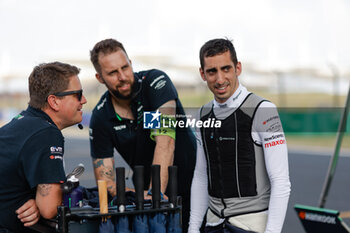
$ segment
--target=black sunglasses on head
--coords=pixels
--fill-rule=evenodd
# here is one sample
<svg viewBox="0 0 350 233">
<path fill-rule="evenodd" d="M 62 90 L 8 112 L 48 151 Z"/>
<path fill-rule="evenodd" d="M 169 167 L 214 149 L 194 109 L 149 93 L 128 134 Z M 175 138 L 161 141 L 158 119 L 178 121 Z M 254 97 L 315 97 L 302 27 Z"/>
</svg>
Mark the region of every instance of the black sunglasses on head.
<svg viewBox="0 0 350 233">
<path fill-rule="evenodd" d="M 76 95 L 78 99 L 78 101 L 81 101 L 83 93 L 83 92 L 82 88 L 81 90 L 70 91 L 64 92 L 59 92 L 52 94 L 59 97 L 63 97 L 64 96 L 76 94 Z"/>
</svg>

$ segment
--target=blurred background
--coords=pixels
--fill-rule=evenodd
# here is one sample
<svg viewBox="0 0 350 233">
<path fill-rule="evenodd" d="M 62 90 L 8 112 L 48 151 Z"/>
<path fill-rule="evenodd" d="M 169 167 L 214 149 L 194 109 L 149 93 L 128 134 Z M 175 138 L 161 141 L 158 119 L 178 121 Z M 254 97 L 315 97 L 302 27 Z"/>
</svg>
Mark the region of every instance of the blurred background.
<svg viewBox="0 0 350 233">
<path fill-rule="evenodd" d="M 184 0 L 172 1 L 157 0 L 137 1 L 53 0 L 49 1 L 41 0 L 26 1 L 22 0 L 0 0 L 0 125 L 8 121 L 21 109 L 26 108 L 28 100 L 27 78 L 35 65 L 56 60 L 71 63 L 81 68 L 80 76 L 88 102 L 86 106 L 84 124 L 88 123 L 89 114 L 105 88 L 98 84 L 94 76 L 95 72 L 89 60 L 89 52 L 98 40 L 112 37 L 122 41 L 132 61 L 135 71 L 151 68 L 157 68 L 166 71 L 177 87 L 183 103 L 186 107 L 198 107 L 212 98 L 198 72 L 199 62 L 198 54 L 201 45 L 211 38 L 226 37 L 233 40 L 239 59 L 243 65 L 243 72 L 239 80 L 252 91 L 272 101 L 280 108 L 336 108 L 343 107 L 350 80 L 350 2 L 345 0 L 278 1 L 274 0 L 222 1 L 188 1 Z M 305 131 L 314 131 L 314 127 Z M 334 127 L 325 131 L 334 131 Z"/>
<path fill-rule="evenodd" d="M 220 37 L 232 39 L 237 51 L 238 59 L 242 62 L 243 70 L 240 80 L 249 90 L 272 101 L 278 106 L 288 142 L 292 188 L 290 204 L 283 232 L 302 232 L 301 226 L 292 208 L 296 202 L 315 205 L 318 199 L 328 162 L 334 148 L 339 121 L 349 87 L 350 77 L 350 0 L 298 0 L 290 1 L 268 0 L 219 0 L 215 1 L 203 0 L 179 0 L 175 1 L 161 0 L 108 1 L 104 0 L 30 0 L 0 0 L 0 126 L 11 120 L 18 112 L 27 107 L 28 99 L 28 88 L 27 79 L 34 66 L 44 62 L 59 61 L 70 63 L 82 68 L 80 77 L 88 102 L 84 107 L 84 130 L 80 131 L 74 126 L 63 131 L 68 140 L 66 151 L 74 159 L 66 163 L 68 170 L 85 159 L 89 167 L 82 184 L 87 186 L 94 185 L 94 181 L 89 156 L 88 135 L 87 130 L 91 111 L 106 88 L 95 80 L 95 72 L 89 60 L 89 52 L 97 41 L 107 38 L 115 38 L 123 43 L 136 71 L 152 68 L 161 69 L 168 74 L 176 86 L 184 106 L 188 108 L 199 107 L 213 98 L 199 74 L 199 49 L 207 40 Z M 342 148 L 341 171 L 331 194 L 330 207 L 349 210 L 347 198 L 342 195 L 350 192 L 347 170 L 350 165 L 350 125 L 348 122 Z"/>
<path fill-rule="evenodd" d="M 192 107 L 200 106 L 212 97 L 199 76 L 199 50 L 202 44 L 211 38 L 226 37 L 233 40 L 239 59 L 243 65 L 243 72 L 240 79 L 249 89 L 273 101 L 280 107 L 342 107 L 348 89 L 350 77 L 350 2 L 345 0 L 315 0 L 307 1 L 297 0 L 292 2 L 272 0 L 260 1 L 256 0 L 240 1 L 169 1 L 157 0 L 137 1 L 54 0 L 48 1 L 0 0 L 0 75 L 1 121 L 7 121 L 20 109 L 25 108 L 28 100 L 27 78 L 35 65 L 56 60 L 71 63 L 81 68 L 80 76 L 88 102 L 85 111 L 90 111 L 96 103 L 97 97 L 104 91 L 104 87 L 98 84 L 94 77 L 94 70 L 89 60 L 89 51 L 98 40 L 112 37 L 121 40 L 134 64 L 134 71 L 151 68 L 158 68 L 167 72 L 179 90 L 185 106 Z"/>
<path fill-rule="evenodd" d="M 161 0 L 108 1 L 104 0 L 49 0 L 0 0 L 0 126 L 6 123 L 22 109 L 26 108 L 28 101 L 28 86 L 27 79 L 34 66 L 44 62 L 59 61 L 70 63 L 82 68 L 80 77 L 88 102 L 84 107 L 84 126 L 88 125 L 91 111 L 106 88 L 97 82 L 94 69 L 89 60 L 89 52 L 97 41 L 107 38 L 115 38 L 123 43 L 132 61 L 135 71 L 153 68 L 161 69 L 168 74 L 176 86 L 184 106 L 189 108 L 198 107 L 214 98 L 199 75 L 199 49 L 207 40 L 220 37 L 232 39 L 237 51 L 238 59 L 242 62 L 243 70 L 240 80 L 251 91 L 275 103 L 279 108 L 284 128 L 286 132 L 289 146 L 327 148 L 333 147 L 340 117 L 349 87 L 350 77 L 350 2 L 346 0 L 313 0 L 307 1 L 249 0 L 245 1 L 231 0 L 219 0 L 214 2 L 207 0 L 179 0 L 175 1 Z M 344 147 L 350 148 L 349 130 L 350 124 L 347 124 Z M 68 136 L 76 131 L 67 129 Z"/>
</svg>

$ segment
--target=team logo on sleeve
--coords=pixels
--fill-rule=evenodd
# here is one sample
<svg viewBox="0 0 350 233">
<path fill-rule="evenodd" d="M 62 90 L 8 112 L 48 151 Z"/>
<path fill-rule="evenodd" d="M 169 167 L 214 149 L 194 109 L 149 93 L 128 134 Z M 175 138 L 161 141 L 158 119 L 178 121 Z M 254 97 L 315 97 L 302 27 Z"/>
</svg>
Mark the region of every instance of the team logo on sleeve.
<svg viewBox="0 0 350 233">
<path fill-rule="evenodd" d="M 154 79 L 154 81 L 149 85 L 152 87 L 156 90 L 158 90 L 162 88 L 166 85 L 166 80 L 162 80 L 166 77 L 163 75 L 162 75 Z"/>
<path fill-rule="evenodd" d="M 283 139 L 279 139 L 281 140 L 276 140 L 265 144 L 265 148 L 268 148 L 273 147 L 279 145 L 286 144 L 286 141 Z"/>
<path fill-rule="evenodd" d="M 265 121 L 264 120 L 263 125 L 265 125 L 269 122 L 273 120 L 279 119 L 279 116 L 275 116 L 271 117 Z"/>
<path fill-rule="evenodd" d="M 282 127 L 281 123 L 279 119 L 280 119 L 278 115 L 274 116 L 273 116 L 266 120 L 261 123 L 267 128 L 266 131 L 267 132 L 280 132 L 282 131 Z"/>
<path fill-rule="evenodd" d="M 157 109 L 156 113 L 155 111 L 151 112 L 144 112 L 144 123 L 143 125 L 144 129 L 159 129 L 161 126 L 161 122 L 160 118 L 161 114 Z"/>
<path fill-rule="evenodd" d="M 63 156 L 57 155 L 51 155 L 48 157 L 52 160 L 56 159 L 63 160 Z"/>
<path fill-rule="evenodd" d="M 63 152 L 63 148 L 58 146 L 57 147 L 55 146 L 51 146 L 50 149 L 51 153 L 56 154 L 62 154 Z"/>
<path fill-rule="evenodd" d="M 265 144 L 265 148 L 268 148 L 284 144 L 286 144 L 286 140 L 285 139 L 284 134 L 278 134 L 274 135 L 270 136 L 272 137 L 264 138 Z"/>
</svg>

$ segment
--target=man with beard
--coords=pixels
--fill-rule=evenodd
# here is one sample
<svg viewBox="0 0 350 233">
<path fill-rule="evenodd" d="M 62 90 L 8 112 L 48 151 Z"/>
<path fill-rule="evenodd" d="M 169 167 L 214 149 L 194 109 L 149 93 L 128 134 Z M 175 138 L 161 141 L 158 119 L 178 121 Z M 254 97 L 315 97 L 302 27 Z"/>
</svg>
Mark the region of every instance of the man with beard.
<svg viewBox="0 0 350 233">
<path fill-rule="evenodd" d="M 90 58 L 95 68 L 97 80 L 106 86 L 107 90 L 93 110 L 90 126 L 90 146 L 96 180 L 102 179 L 107 181 L 108 192 L 113 196 L 116 194 L 115 165 L 113 155 L 114 147 L 132 168 L 137 165 L 143 165 L 145 169 L 145 190 L 150 190 L 150 169 L 152 164 L 159 164 L 161 168 L 161 192 L 166 194 L 168 179 L 168 166 L 175 164 L 178 168 L 179 192 L 183 199 L 183 227 L 187 229 L 189 214 L 189 196 L 195 161 L 196 146 L 195 137 L 189 128 L 162 127 L 158 129 L 148 129 L 143 126 L 144 112 L 156 111 L 155 116 L 167 120 L 186 120 L 184 110 L 178 98 L 177 91 L 168 76 L 164 72 L 155 69 L 138 72 L 133 72 L 132 64 L 122 44 L 114 39 L 106 39 L 97 43 L 90 53 Z"/>
</svg>

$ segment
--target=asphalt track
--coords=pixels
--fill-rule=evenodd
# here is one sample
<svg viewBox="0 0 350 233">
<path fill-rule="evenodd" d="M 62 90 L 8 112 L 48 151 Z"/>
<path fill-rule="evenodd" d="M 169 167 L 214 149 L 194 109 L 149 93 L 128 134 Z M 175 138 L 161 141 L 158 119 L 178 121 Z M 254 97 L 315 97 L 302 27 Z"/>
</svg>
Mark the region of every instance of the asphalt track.
<svg viewBox="0 0 350 233">
<path fill-rule="evenodd" d="M 300 233 L 305 232 L 297 217 L 296 213 L 293 207 L 296 204 L 301 204 L 315 206 L 317 207 L 321 191 L 327 171 L 330 158 L 331 152 L 312 152 L 305 150 L 301 151 L 289 149 L 289 161 L 290 177 L 292 185 L 292 189 L 288 209 L 284 226 L 282 233 Z M 331 209 L 346 211 L 350 211 L 350 203 L 349 199 L 350 193 L 350 154 L 341 153 L 344 155 L 340 157 L 337 168 L 326 203 L 325 207 Z M 65 141 L 65 168 L 67 173 L 71 171 L 74 167 L 80 163 L 85 165 L 85 172 L 80 179 L 81 186 L 90 187 L 96 186 L 94 178 L 91 160 L 89 153 L 90 152 L 88 139 L 68 138 Z M 117 163 L 120 164 L 121 160 L 117 159 Z M 350 220 L 345 221 L 350 225 Z"/>
</svg>

